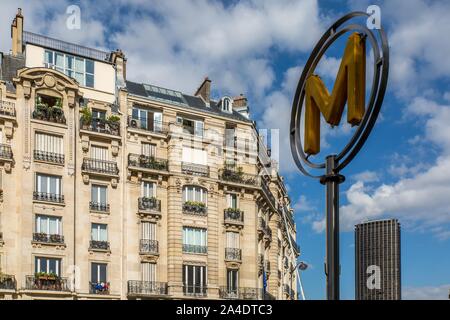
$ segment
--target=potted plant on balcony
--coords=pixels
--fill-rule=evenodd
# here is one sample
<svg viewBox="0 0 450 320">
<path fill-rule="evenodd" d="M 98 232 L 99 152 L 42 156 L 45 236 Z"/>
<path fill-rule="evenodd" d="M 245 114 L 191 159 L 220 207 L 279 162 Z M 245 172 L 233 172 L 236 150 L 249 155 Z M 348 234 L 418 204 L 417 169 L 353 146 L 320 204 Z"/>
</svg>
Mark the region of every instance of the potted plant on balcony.
<svg viewBox="0 0 450 320">
<path fill-rule="evenodd" d="M 62 236 L 58 234 L 51 234 L 50 237 L 50 242 L 55 243 L 60 243 L 64 242 L 62 240 Z"/>
<path fill-rule="evenodd" d="M 0 289 L 5 289 L 14 288 L 15 279 L 14 276 L 6 274 L 0 271 Z"/>
<path fill-rule="evenodd" d="M 81 118 L 81 123 L 84 128 L 89 127 L 91 124 L 93 116 L 91 110 L 86 106 L 81 110 L 80 114 L 81 114 L 80 120 Z"/>
<path fill-rule="evenodd" d="M 35 100 L 35 110 L 34 110 L 32 115 L 34 119 L 43 120 L 47 119 L 48 115 L 48 104 L 42 102 L 42 97 L 38 95 Z"/>
<path fill-rule="evenodd" d="M 120 117 L 117 115 L 114 114 L 109 116 L 106 122 L 110 128 L 112 134 L 118 135 L 119 134 L 120 126 Z"/>
<path fill-rule="evenodd" d="M 205 203 L 201 202 L 193 201 L 186 201 L 183 206 L 183 211 L 189 212 L 192 213 L 205 213 L 206 209 L 206 207 Z"/>
<path fill-rule="evenodd" d="M 236 168 L 236 170 L 230 169 L 229 167 L 225 167 L 224 172 L 223 170 L 222 178 L 225 180 L 235 182 L 239 182 L 237 183 L 243 182 L 243 177 L 244 171 L 243 173 L 243 168 L 241 167 Z"/>
<path fill-rule="evenodd" d="M 47 242 L 47 238 L 48 238 L 46 233 L 40 232 L 39 233 L 35 233 L 34 235 L 34 239 L 33 240 L 37 242 Z"/>
</svg>

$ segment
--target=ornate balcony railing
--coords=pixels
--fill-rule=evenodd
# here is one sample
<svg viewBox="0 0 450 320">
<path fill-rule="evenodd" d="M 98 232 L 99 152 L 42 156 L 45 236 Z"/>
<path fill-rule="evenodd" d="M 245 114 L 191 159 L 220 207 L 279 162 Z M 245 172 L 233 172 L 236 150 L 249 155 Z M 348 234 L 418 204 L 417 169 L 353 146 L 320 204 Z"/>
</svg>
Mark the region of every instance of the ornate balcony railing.
<svg viewBox="0 0 450 320">
<path fill-rule="evenodd" d="M 129 280 L 127 284 L 128 284 L 128 295 L 168 295 L 168 285 L 166 282 L 162 282 L 144 281 Z"/>
<path fill-rule="evenodd" d="M 242 184 L 258 187 L 256 186 L 259 186 L 260 182 L 259 176 L 245 173 L 240 170 L 241 169 L 235 170 L 228 168 L 226 168 L 224 169 L 219 170 L 219 178 L 222 180 L 233 183 Z"/>
<path fill-rule="evenodd" d="M 197 164 L 192 163 L 182 162 L 181 167 L 183 173 L 186 174 L 194 175 L 199 176 L 209 177 L 209 166 L 205 165 Z"/>
<path fill-rule="evenodd" d="M 219 297 L 222 299 L 228 299 L 251 300 L 258 300 L 262 298 L 262 289 L 256 288 L 245 287 L 237 288 L 231 288 L 224 286 L 219 288 Z"/>
<path fill-rule="evenodd" d="M 165 159 L 156 158 L 143 155 L 133 154 L 129 154 L 128 159 L 128 166 L 137 167 L 145 169 L 164 171 L 168 171 L 168 161 Z"/>
<path fill-rule="evenodd" d="M 137 129 L 144 130 L 149 132 L 163 134 L 167 134 L 169 131 L 169 127 L 167 123 L 159 121 L 143 121 L 143 119 L 136 119 L 130 116 L 128 118 L 128 127 L 133 129 Z"/>
<path fill-rule="evenodd" d="M 206 216 L 207 214 L 207 208 L 205 204 L 200 202 L 196 202 L 188 201 L 184 203 L 183 202 L 182 212 L 185 214 L 190 214 L 195 215 Z"/>
<path fill-rule="evenodd" d="M 207 295 L 207 287 L 205 286 L 200 286 L 196 285 L 190 286 L 185 285 L 183 288 L 183 291 L 184 295 L 188 296 L 201 297 L 206 297 Z"/>
<path fill-rule="evenodd" d="M 139 198 L 138 199 L 138 206 L 139 210 L 144 211 L 154 211 L 161 212 L 161 200 L 156 199 L 156 198 L 145 197 L 141 197 Z"/>
<path fill-rule="evenodd" d="M 261 188 L 262 192 L 267 199 L 271 205 L 272 207 L 276 208 L 276 201 L 274 196 L 267 185 L 264 181 L 261 181 Z"/>
<path fill-rule="evenodd" d="M 6 101 L 0 101 L 0 115 L 4 115 L 14 117 L 16 116 L 15 103 Z"/>
<path fill-rule="evenodd" d="M 83 159 L 82 170 L 84 171 L 94 173 L 98 173 L 112 175 L 117 175 L 119 174 L 119 170 L 116 162 L 114 161 L 101 160 L 97 159 L 89 158 L 85 158 Z"/>
<path fill-rule="evenodd" d="M 15 277 L 12 275 L 8 275 L 0 273 L 0 290 L 16 290 L 16 287 L 17 285 Z"/>
<path fill-rule="evenodd" d="M 110 249 L 110 244 L 108 241 L 104 241 L 92 240 L 91 239 L 89 249 L 92 250 L 96 250 L 109 251 Z"/>
<path fill-rule="evenodd" d="M 42 201 L 60 203 L 64 203 L 64 196 L 59 194 L 48 193 L 42 192 L 33 192 L 33 199 L 38 201 Z"/>
<path fill-rule="evenodd" d="M 30 276 L 26 276 L 26 289 L 31 290 L 59 291 L 64 291 L 68 292 L 69 290 L 68 282 L 66 278 L 62 278 L 58 276 L 52 275 L 43 275 L 38 274 Z"/>
<path fill-rule="evenodd" d="M 228 209 L 224 209 L 224 221 L 228 223 L 234 223 L 243 224 L 244 222 L 244 213 L 242 210 L 231 208 L 226 208 Z"/>
<path fill-rule="evenodd" d="M 110 293 L 110 283 L 108 282 L 89 282 L 90 294 L 109 295 Z"/>
<path fill-rule="evenodd" d="M 42 151 L 38 150 L 34 150 L 34 159 L 36 160 L 50 162 L 60 164 L 64 164 L 65 160 L 65 155 L 63 154 L 59 154 L 51 152 Z"/>
<path fill-rule="evenodd" d="M 199 245 L 183 244 L 183 252 L 187 253 L 202 254 L 206 254 L 207 252 L 207 246 Z"/>
<path fill-rule="evenodd" d="M 89 207 L 91 211 L 104 212 L 106 212 L 105 213 L 110 211 L 110 205 L 105 203 L 101 203 L 93 201 L 90 201 L 89 203 Z"/>
<path fill-rule="evenodd" d="M 235 261 L 241 261 L 242 254 L 242 250 L 238 248 L 225 248 L 225 258 L 226 260 Z"/>
<path fill-rule="evenodd" d="M 143 254 L 158 254 L 159 252 L 159 243 L 157 240 L 141 239 L 140 242 L 140 253 Z"/>
<path fill-rule="evenodd" d="M 80 120 L 80 126 L 81 130 L 85 130 L 87 131 L 99 133 L 112 135 L 115 136 L 120 136 L 120 122 L 118 121 L 112 121 L 99 118 L 94 118 L 89 122 L 83 121 L 83 119 Z"/>
<path fill-rule="evenodd" d="M 4 144 L 0 144 L 0 158 L 5 159 L 12 160 L 13 158 L 13 153 L 10 145 Z"/>
<path fill-rule="evenodd" d="M 33 233 L 33 242 L 45 243 L 54 244 L 63 244 L 64 242 L 64 237 L 63 235 L 55 234 L 37 233 Z"/>
</svg>

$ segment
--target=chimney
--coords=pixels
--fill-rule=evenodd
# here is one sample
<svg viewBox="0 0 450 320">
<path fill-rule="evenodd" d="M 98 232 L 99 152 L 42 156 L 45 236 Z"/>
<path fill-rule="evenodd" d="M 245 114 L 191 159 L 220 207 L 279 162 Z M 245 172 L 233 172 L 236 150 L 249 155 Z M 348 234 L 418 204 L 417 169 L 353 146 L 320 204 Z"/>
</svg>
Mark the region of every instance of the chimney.
<svg viewBox="0 0 450 320">
<path fill-rule="evenodd" d="M 13 21 L 11 26 L 12 48 L 12 52 L 13 56 L 16 56 L 20 54 L 23 54 L 23 28 L 24 18 L 22 15 L 22 10 L 20 7 Z"/>
<path fill-rule="evenodd" d="M 210 98 L 211 84 L 211 80 L 207 77 L 206 76 L 204 80 L 194 95 L 196 96 L 200 96 L 204 101 L 209 108 L 210 102 Z"/>
<path fill-rule="evenodd" d="M 234 98 L 233 101 L 233 110 L 239 113 L 246 118 L 249 119 L 249 110 L 248 101 L 246 97 L 242 94 L 240 94 L 240 96 Z"/>
<path fill-rule="evenodd" d="M 126 85 L 126 66 L 127 60 L 124 53 L 121 50 L 117 49 L 117 50 L 112 52 L 110 60 L 115 66 L 116 72 L 117 86 L 120 87 L 125 87 Z"/>
</svg>

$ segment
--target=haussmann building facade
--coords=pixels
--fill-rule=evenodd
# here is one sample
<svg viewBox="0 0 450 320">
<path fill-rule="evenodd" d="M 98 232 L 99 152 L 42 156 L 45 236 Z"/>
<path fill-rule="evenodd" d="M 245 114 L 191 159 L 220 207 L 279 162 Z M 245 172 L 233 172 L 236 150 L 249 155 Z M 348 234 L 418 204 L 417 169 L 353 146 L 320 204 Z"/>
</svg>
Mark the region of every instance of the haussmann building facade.
<svg viewBox="0 0 450 320">
<path fill-rule="evenodd" d="M 254 123 L 249 117 L 247 99 L 243 96 L 210 99 L 211 82 L 207 77 L 193 95 L 127 80 L 125 55 L 120 51 L 105 52 L 23 31 L 24 18 L 20 9 L 11 26 L 12 48 L 10 53 L 1 55 L 0 114 L 0 299 L 179 299 L 188 298 L 211 299 L 297 299 L 295 267 L 299 249 L 296 243 L 296 229 L 285 185 Z"/>
</svg>

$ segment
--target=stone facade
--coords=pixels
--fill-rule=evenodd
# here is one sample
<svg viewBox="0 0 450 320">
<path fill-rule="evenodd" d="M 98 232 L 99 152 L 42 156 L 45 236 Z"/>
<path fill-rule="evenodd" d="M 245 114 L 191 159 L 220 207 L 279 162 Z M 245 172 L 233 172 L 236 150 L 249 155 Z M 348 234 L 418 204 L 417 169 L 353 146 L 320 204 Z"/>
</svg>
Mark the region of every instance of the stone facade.
<svg viewBox="0 0 450 320">
<path fill-rule="evenodd" d="M 206 78 L 194 96 L 176 95 L 182 103 L 136 94 L 126 80 L 126 57 L 119 51 L 104 54 L 94 49 L 86 53 L 73 44 L 64 45 L 71 50 L 63 54 L 95 61 L 94 85 L 87 86 L 87 72 L 83 84 L 67 75 L 67 64 L 63 72 L 55 65 L 41 63 L 43 57 L 59 41 L 23 32 L 23 17 L 20 11 L 12 24 L 13 51 L 10 57 L 24 61 L 25 67 L 18 69 L 13 79 L 3 75 L 0 81 L 0 299 L 158 299 L 183 298 L 216 299 L 297 299 L 295 267 L 299 251 L 295 242 L 296 230 L 289 198 L 283 181 L 248 115 L 247 100 L 242 96 L 229 100 L 231 110 L 224 112 L 224 99 L 216 101 L 210 98 L 210 80 Z M 143 126 L 142 119 L 134 114 L 135 107 L 161 114 L 161 122 Z M 186 161 L 188 149 L 197 150 L 206 161 Z M 205 238 L 189 239 L 191 230 L 204 230 Z M 190 201 L 190 187 L 195 194 L 202 193 L 202 201 Z M 188 117 L 197 121 L 192 132 L 183 119 Z M 231 144 L 225 137 L 230 137 L 229 128 L 233 128 Z M 195 106 L 194 101 L 202 101 L 204 107 Z M 232 167 L 224 162 L 228 159 L 234 162 Z"/>
</svg>

